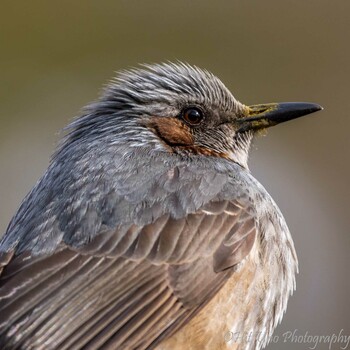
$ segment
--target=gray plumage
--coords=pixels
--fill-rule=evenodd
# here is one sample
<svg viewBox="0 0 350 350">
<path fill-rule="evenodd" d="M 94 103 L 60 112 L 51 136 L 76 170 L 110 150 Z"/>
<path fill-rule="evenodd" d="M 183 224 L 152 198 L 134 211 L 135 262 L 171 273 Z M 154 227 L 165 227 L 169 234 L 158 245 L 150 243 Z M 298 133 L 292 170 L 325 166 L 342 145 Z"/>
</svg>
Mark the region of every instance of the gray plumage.
<svg viewBox="0 0 350 350">
<path fill-rule="evenodd" d="M 226 330 L 259 332 L 265 339 L 239 345 L 239 349 L 257 349 L 265 345 L 286 309 L 287 301 L 295 286 L 297 260 L 290 234 L 281 213 L 267 192 L 250 173 L 247 167 L 248 150 L 255 131 L 237 132 L 237 120 L 243 116 L 247 107 L 237 101 L 218 78 L 210 73 L 188 65 L 168 63 L 125 72 L 109 84 L 99 100 L 86 108 L 83 115 L 71 123 L 45 174 L 26 197 L 11 222 L 0 244 L 0 349 L 142 349 L 174 349 L 165 342 L 203 311 L 215 294 L 249 262 L 255 266 L 243 303 L 237 309 L 249 304 L 249 312 L 244 313 Z M 201 107 L 205 116 L 205 126 L 190 129 L 194 142 L 191 146 L 169 143 L 148 123 L 151 119 L 156 123 L 162 118 L 172 118 L 176 123 L 187 106 Z M 224 333 L 217 333 L 217 343 L 217 348 L 225 348 Z M 205 329 L 194 341 L 200 345 Z M 192 150 L 210 150 L 213 155 Z"/>
</svg>

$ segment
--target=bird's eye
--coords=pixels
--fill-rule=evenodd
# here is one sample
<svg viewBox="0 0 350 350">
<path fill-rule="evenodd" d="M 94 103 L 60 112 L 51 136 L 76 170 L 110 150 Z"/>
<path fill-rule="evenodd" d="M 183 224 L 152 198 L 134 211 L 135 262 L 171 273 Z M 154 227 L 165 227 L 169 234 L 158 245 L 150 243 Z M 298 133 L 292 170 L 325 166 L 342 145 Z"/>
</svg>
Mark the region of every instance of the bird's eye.
<svg viewBox="0 0 350 350">
<path fill-rule="evenodd" d="M 203 113 L 200 109 L 193 107 L 185 109 L 182 116 L 186 123 L 193 126 L 198 125 L 202 122 L 203 118 Z"/>
</svg>

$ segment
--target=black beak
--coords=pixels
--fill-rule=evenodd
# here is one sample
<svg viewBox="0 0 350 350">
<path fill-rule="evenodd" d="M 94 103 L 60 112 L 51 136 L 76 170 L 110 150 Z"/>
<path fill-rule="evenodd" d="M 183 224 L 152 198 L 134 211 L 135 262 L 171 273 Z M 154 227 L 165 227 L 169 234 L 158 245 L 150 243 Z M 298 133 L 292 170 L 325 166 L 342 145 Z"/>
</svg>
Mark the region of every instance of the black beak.
<svg viewBox="0 0 350 350">
<path fill-rule="evenodd" d="M 238 119 L 237 121 L 239 125 L 239 132 L 243 132 L 249 130 L 257 130 L 270 127 L 278 124 L 310 114 L 323 109 L 320 105 L 311 103 L 295 102 L 290 102 L 286 103 L 276 103 L 257 105 L 247 107 L 247 113 L 243 117 Z"/>
</svg>

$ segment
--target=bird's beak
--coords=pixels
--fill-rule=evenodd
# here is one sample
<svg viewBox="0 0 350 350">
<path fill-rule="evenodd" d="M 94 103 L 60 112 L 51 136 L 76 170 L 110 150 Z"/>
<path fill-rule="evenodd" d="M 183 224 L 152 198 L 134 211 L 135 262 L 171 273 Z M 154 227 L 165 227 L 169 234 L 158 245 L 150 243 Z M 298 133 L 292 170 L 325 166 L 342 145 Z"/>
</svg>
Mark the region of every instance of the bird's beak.
<svg viewBox="0 0 350 350">
<path fill-rule="evenodd" d="M 311 103 L 295 102 L 289 102 L 287 103 L 275 103 L 256 105 L 250 106 L 245 108 L 245 112 L 242 118 L 237 119 L 239 126 L 238 132 L 242 132 L 250 130 L 257 130 L 267 128 L 278 124 L 287 121 L 301 117 L 323 109 L 320 105 Z"/>
</svg>

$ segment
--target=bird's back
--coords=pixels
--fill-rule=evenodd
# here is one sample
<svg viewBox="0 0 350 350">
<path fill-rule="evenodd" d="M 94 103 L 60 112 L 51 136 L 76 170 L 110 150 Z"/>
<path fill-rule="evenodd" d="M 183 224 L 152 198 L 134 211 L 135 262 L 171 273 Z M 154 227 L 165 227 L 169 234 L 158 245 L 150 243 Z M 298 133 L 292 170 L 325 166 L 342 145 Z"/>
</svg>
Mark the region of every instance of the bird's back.
<svg viewBox="0 0 350 350">
<path fill-rule="evenodd" d="M 244 262 L 245 258 L 252 250 L 256 252 L 261 236 L 257 211 L 252 202 L 260 189 L 246 187 L 252 177 L 238 166 L 223 162 L 223 170 L 219 171 L 208 161 L 189 166 L 180 161 L 171 167 L 153 166 L 156 171 L 151 182 L 141 190 L 134 188 L 134 181 L 130 180 L 130 187 L 124 182 L 123 187 L 111 195 L 112 189 L 105 189 L 115 201 L 109 209 L 117 214 L 126 205 L 120 197 L 127 198 L 137 208 L 137 199 L 141 204 L 139 211 L 134 210 L 132 218 L 124 218 L 124 224 L 111 227 L 102 221 L 98 233 L 89 243 L 76 245 L 76 236 L 65 237 L 52 250 L 52 241 L 43 253 L 37 252 L 36 241 L 42 249 L 47 237 L 39 234 L 60 235 L 61 220 L 65 219 L 66 227 L 70 227 L 67 214 L 47 216 L 44 226 L 37 217 L 39 236 L 26 241 L 27 246 L 17 246 L 2 255 L 4 269 L 0 278 L 0 324 L 2 349 L 43 349 L 106 349 L 110 348 L 141 349 L 152 348 L 161 343 L 191 319 L 195 329 L 193 334 L 190 327 L 178 336 L 192 334 L 193 342 L 200 344 L 204 341 L 224 342 L 224 330 L 241 312 L 250 287 L 258 288 L 252 282 L 263 261 L 258 261 L 259 256 L 252 255 Z M 77 227 L 91 230 L 91 217 L 88 224 L 82 223 Z M 204 315 L 210 321 L 204 328 L 201 319 Z M 28 203 L 34 203 L 35 191 L 27 199 Z M 12 228 L 25 224 L 19 222 L 13 222 Z M 11 231 L 3 242 L 10 242 Z M 152 200 L 152 196 L 161 197 L 161 201 Z M 97 216 L 90 207 L 89 216 Z M 215 295 L 226 284 L 227 288 Z M 193 191 L 193 186 L 202 193 Z M 223 303 L 227 297 L 225 311 Z M 241 301 L 236 298 L 240 293 Z"/>
</svg>

